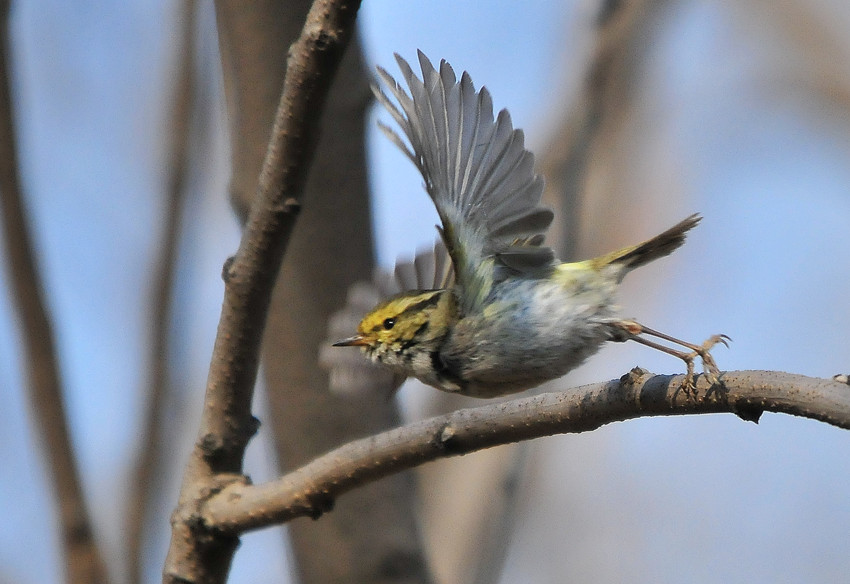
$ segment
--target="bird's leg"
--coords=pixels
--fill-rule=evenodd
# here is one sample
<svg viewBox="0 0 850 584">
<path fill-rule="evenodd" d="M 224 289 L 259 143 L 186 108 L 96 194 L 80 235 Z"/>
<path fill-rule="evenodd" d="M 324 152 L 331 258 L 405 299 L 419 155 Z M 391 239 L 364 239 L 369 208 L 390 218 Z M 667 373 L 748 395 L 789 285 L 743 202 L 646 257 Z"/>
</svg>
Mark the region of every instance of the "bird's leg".
<svg viewBox="0 0 850 584">
<path fill-rule="evenodd" d="M 717 344 L 721 343 L 728 346 L 729 337 L 725 335 L 713 335 L 700 345 L 693 344 L 652 329 L 634 321 L 622 320 L 614 323 L 618 330 L 628 334 L 622 337 L 618 336 L 614 339 L 619 341 L 632 340 L 683 360 L 687 366 L 687 371 L 683 387 L 688 394 L 695 390 L 694 373 L 694 361 L 697 356 L 702 360 L 704 373 L 709 382 L 713 384 L 719 380 L 720 371 L 709 351 Z M 685 352 L 650 340 L 639 335 L 656 337 L 674 344 L 687 348 L 691 352 Z"/>
</svg>

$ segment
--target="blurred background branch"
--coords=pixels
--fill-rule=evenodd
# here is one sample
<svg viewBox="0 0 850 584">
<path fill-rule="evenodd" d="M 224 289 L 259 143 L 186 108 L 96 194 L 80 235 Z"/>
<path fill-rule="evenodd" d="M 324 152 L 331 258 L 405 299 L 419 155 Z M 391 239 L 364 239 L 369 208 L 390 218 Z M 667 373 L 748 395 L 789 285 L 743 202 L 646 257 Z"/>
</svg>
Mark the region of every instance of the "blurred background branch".
<svg viewBox="0 0 850 584">
<path fill-rule="evenodd" d="M 546 179 L 544 200 L 555 212 L 559 219 L 551 227 L 546 239 L 564 260 L 571 260 L 586 256 L 586 241 L 592 231 L 593 221 L 583 221 L 588 201 L 587 182 L 593 156 L 611 147 L 604 142 L 616 136 L 630 115 L 635 82 L 642 52 L 639 45 L 646 42 L 654 21 L 663 13 L 668 0 L 645 0 L 600 1 L 593 24 L 591 53 L 581 74 L 580 88 L 570 107 L 564 109 L 553 135 L 544 149 L 539 168 Z"/>
<path fill-rule="evenodd" d="M 151 288 L 151 309 L 149 375 L 146 391 L 143 395 L 142 428 L 129 487 L 126 510 L 126 531 L 128 576 L 131 584 L 140 584 L 143 580 L 143 568 L 145 532 L 151 518 L 152 504 L 157 490 L 163 483 L 159 474 L 165 467 L 160 462 L 165 453 L 163 448 L 166 429 L 162 424 L 170 388 L 169 365 L 172 352 L 170 341 L 176 269 L 189 163 L 189 141 L 194 99 L 195 33 L 197 25 L 195 0 L 180 0 L 176 28 L 178 32 L 172 111 L 168 125 L 165 183 L 165 201 L 160 249 Z"/>
<path fill-rule="evenodd" d="M 65 561 L 65 581 L 74 584 L 91 584 L 109 582 L 105 567 L 93 530 L 83 491 L 68 425 L 53 330 L 46 303 L 33 240 L 25 207 L 19 171 L 9 62 L 10 56 L 9 14 L 11 2 L 4 1 L 0 3 L 0 206 L 3 218 L 2 231 L 5 242 L 8 274 L 19 320 L 19 334 L 22 338 L 22 358 L 26 363 L 31 414 L 42 439 L 48 472 L 57 500 L 60 535 Z"/>
</svg>

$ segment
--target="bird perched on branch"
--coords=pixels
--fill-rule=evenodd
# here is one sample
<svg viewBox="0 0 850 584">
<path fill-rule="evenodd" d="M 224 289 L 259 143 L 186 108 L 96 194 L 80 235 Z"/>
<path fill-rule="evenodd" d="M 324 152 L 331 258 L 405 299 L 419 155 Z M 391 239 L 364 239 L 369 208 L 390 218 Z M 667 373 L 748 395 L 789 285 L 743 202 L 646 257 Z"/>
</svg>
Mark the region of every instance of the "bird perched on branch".
<svg viewBox="0 0 850 584">
<path fill-rule="evenodd" d="M 699 356 L 709 379 L 716 380 L 720 373 L 709 351 L 718 342 L 725 344 L 727 337 L 716 334 L 700 345 L 685 342 L 617 315 L 614 292 L 628 272 L 672 252 L 684 243 L 686 233 L 701 221 L 695 214 L 643 243 L 585 261 L 562 264 L 542 241 L 554 215 L 540 204 L 543 182 L 534 172 L 534 155 L 525 149 L 522 130 L 514 129 L 506 109 L 494 118 L 491 97 L 485 87 L 476 92 L 466 71 L 458 81 L 451 65 L 442 60 L 438 71 L 420 51 L 421 81 L 402 57 L 395 55 L 410 95 L 380 66 L 378 72 L 398 106 L 376 86 L 372 89 L 406 136 L 409 145 L 394 131 L 381 123 L 383 131 L 419 169 L 442 222 L 438 229 L 449 255 L 453 272 L 443 286 L 405 291 L 379 304 L 360 321 L 356 334 L 333 345 L 361 347 L 370 358 L 391 368 L 398 377 L 411 376 L 439 389 L 477 397 L 492 397 L 518 392 L 562 376 L 599 350 L 603 342 L 633 340 L 680 358 L 687 364 L 686 389 L 694 387 L 694 360 Z M 678 345 L 681 349 L 665 345 L 651 338 Z"/>
</svg>

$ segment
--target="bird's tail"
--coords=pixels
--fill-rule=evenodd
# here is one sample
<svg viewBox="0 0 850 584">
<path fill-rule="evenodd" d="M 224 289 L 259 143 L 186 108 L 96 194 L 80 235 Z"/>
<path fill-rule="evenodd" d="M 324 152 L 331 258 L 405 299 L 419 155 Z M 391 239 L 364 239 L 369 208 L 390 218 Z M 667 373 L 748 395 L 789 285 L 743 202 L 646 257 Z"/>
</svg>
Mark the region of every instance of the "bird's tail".
<svg viewBox="0 0 850 584">
<path fill-rule="evenodd" d="M 700 222 L 701 218 L 700 214 L 694 214 L 660 234 L 644 242 L 634 246 L 624 248 L 589 261 L 599 269 L 611 264 L 617 264 L 623 267 L 620 278 L 630 271 L 654 260 L 670 254 L 684 243 L 686 234 L 690 230 Z"/>
</svg>

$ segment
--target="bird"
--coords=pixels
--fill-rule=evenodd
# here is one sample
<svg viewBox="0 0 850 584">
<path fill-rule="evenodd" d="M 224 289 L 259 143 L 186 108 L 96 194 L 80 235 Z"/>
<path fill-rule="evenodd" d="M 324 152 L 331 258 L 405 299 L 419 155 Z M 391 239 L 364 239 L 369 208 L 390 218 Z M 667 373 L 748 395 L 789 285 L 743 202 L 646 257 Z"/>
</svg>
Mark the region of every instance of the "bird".
<svg viewBox="0 0 850 584">
<path fill-rule="evenodd" d="M 452 262 L 442 285 L 406 290 L 379 303 L 361 319 L 355 334 L 332 344 L 336 347 L 359 346 L 368 358 L 389 368 L 397 379 L 412 377 L 443 391 L 487 399 L 520 392 L 565 375 L 596 353 L 605 342 L 632 340 L 682 359 L 688 369 L 682 386 L 688 391 L 695 387 L 694 360 L 700 357 L 706 377 L 714 383 L 721 374 L 709 350 L 718 343 L 727 344 L 727 335 L 714 335 L 701 344 L 689 343 L 620 316 L 616 301 L 616 289 L 628 272 L 673 252 L 684 243 L 686 234 L 702 220 L 696 213 L 649 240 L 588 260 L 561 263 L 543 241 L 554 214 L 540 203 L 544 184 L 534 168 L 534 155 L 525 148 L 523 130 L 513 128 L 510 115 L 505 108 L 494 117 L 492 98 L 485 86 L 476 92 L 470 75 L 464 71 L 459 80 L 450 64 L 441 59 L 438 69 L 418 50 L 421 80 L 402 56 L 394 55 L 409 93 L 380 65 L 376 70 L 395 102 L 377 85 L 371 86 L 378 102 L 385 107 L 407 139 L 381 121 L 378 126 L 421 172 L 425 189 L 439 213 L 439 240 Z"/>
</svg>

